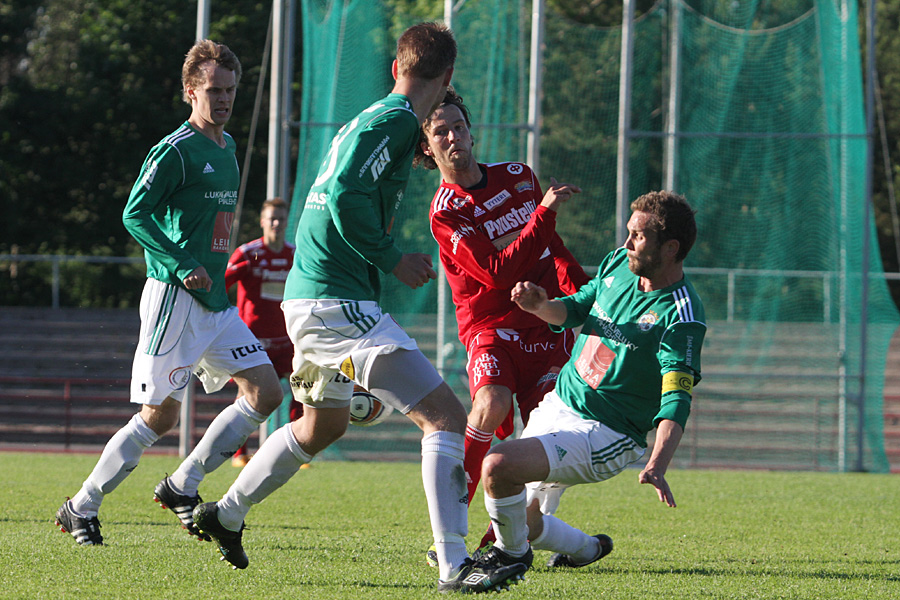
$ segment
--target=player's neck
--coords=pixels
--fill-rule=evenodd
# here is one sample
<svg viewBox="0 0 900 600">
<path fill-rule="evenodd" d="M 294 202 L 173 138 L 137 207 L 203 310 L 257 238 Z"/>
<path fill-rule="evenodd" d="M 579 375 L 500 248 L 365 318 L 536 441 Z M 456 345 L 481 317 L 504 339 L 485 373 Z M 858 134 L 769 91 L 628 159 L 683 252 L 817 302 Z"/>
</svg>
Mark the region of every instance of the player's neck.
<svg viewBox="0 0 900 600">
<path fill-rule="evenodd" d="M 211 123 L 199 118 L 192 114 L 188 121 L 193 127 L 218 145 L 223 148 L 225 147 L 224 129 L 224 125 L 218 125 Z"/>
<path fill-rule="evenodd" d="M 408 98 L 421 126 L 425 119 L 433 111 L 439 99 L 443 97 L 444 86 L 441 79 L 424 80 L 413 78 L 399 78 L 395 83 L 391 93 L 402 94 Z"/>
<path fill-rule="evenodd" d="M 279 253 L 284 247 L 285 243 L 283 239 L 275 238 L 270 239 L 264 236 L 263 241 L 264 245 L 270 250 L 275 253 Z"/>
<path fill-rule="evenodd" d="M 463 188 L 471 188 L 478 184 L 484 176 L 477 162 L 473 159 L 466 169 L 442 169 L 441 172 L 442 179 L 447 183 L 459 186 Z"/>
<path fill-rule="evenodd" d="M 670 265 L 649 277 L 640 276 L 638 287 L 641 291 L 646 292 L 657 291 L 669 287 L 684 278 L 682 261 Z"/>
</svg>

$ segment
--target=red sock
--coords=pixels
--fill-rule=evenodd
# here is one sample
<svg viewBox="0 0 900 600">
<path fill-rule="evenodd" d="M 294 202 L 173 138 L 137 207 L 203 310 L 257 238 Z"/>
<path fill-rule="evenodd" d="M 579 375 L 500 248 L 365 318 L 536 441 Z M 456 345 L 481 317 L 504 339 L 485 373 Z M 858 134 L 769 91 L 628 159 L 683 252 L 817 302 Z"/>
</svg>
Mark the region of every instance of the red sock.
<svg viewBox="0 0 900 600">
<path fill-rule="evenodd" d="M 482 465 L 484 458 L 490 449 L 493 436 L 493 433 L 489 433 L 483 432 L 467 424 L 465 439 L 465 447 L 464 468 L 467 475 L 468 495 L 470 505 L 474 496 L 480 480 Z"/>
</svg>

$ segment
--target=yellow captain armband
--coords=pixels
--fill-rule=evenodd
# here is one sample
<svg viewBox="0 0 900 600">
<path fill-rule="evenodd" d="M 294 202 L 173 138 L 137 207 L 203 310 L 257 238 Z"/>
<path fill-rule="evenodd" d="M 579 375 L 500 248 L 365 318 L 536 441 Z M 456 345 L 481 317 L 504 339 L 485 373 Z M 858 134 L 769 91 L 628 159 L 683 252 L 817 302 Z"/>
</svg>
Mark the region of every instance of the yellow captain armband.
<svg viewBox="0 0 900 600">
<path fill-rule="evenodd" d="M 684 372 L 671 371 L 664 374 L 662 382 L 662 395 L 674 391 L 685 391 L 688 395 L 692 393 L 694 380 L 692 375 Z"/>
</svg>

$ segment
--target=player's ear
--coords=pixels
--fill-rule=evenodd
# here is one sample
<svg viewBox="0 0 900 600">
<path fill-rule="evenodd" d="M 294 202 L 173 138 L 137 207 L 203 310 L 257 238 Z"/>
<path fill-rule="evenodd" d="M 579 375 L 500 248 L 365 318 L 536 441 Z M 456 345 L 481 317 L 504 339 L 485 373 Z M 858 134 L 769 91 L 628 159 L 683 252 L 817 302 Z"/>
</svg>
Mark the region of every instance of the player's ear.
<svg viewBox="0 0 900 600">
<path fill-rule="evenodd" d="M 664 255 L 674 261 L 680 247 L 679 241 L 675 239 L 668 239 L 663 245 L 663 251 Z"/>
<path fill-rule="evenodd" d="M 426 142 L 420 142 L 420 147 L 423 153 L 427 156 L 433 156 L 433 152 L 432 152 L 428 143 Z"/>
<path fill-rule="evenodd" d="M 395 80 L 397 80 L 398 76 L 398 63 L 396 59 L 393 60 L 391 71 L 394 79 Z"/>
</svg>

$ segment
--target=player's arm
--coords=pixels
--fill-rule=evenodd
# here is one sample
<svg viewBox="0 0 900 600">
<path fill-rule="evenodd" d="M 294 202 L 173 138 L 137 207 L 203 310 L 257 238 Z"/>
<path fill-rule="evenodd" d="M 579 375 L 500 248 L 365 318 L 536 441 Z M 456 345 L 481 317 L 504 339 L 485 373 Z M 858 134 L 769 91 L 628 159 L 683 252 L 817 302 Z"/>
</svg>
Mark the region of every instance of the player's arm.
<svg viewBox="0 0 900 600">
<path fill-rule="evenodd" d="M 139 177 L 133 187 L 123 213 L 123 223 L 126 229 L 152 257 L 183 281 L 202 266 L 196 259 L 166 236 L 153 218 L 154 214 L 183 180 L 183 167 L 177 152 L 167 144 L 161 144 L 152 150 L 145 161 Z"/>
<path fill-rule="evenodd" d="M 671 507 L 675 506 L 673 495 L 665 479 L 665 474 L 682 436 L 690 413 L 693 388 L 700 378 L 700 353 L 706 329 L 705 323 L 694 321 L 680 321 L 667 328 L 661 341 L 657 356 L 662 374 L 660 408 L 654 420 L 657 430 L 655 444 L 649 460 L 639 476 L 639 482 L 652 484 L 656 489 L 660 500 Z"/>
<path fill-rule="evenodd" d="M 244 278 L 251 271 L 251 263 L 240 246 L 233 253 L 228 262 L 225 273 L 225 279 L 226 289 L 230 289 L 233 285 Z"/>
<path fill-rule="evenodd" d="M 639 483 L 653 485 L 656 489 L 660 501 L 665 503 L 670 507 L 676 507 L 675 500 L 668 483 L 665 478 L 665 474 L 683 435 L 683 427 L 676 422 L 668 419 L 663 419 L 658 423 L 656 436 L 650 459 L 639 475 Z"/>
<path fill-rule="evenodd" d="M 516 282 L 521 280 L 542 256 L 554 234 L 556 213 L 544 207 L 538 207 L 516 239 L 502 250 L 498 250 L 487 236 L 456 210 L 446 209 L 434 212 L 431 219 L 431 231 L 443 251 L 459 268 L 484 285 L 499 289 L 510 289 Z"/>
<path fill-rule="evenodd" d="M 511 292 L 511 300 L 517 304 L 523 311 L 533 314 L 551 325 L 561 326 L 567 320 L 568 310 L 566 306 L 562 301 L 555 299 L 549 299 L 544 288 L 531 282 L 517 282 Z"/>
</svg>

